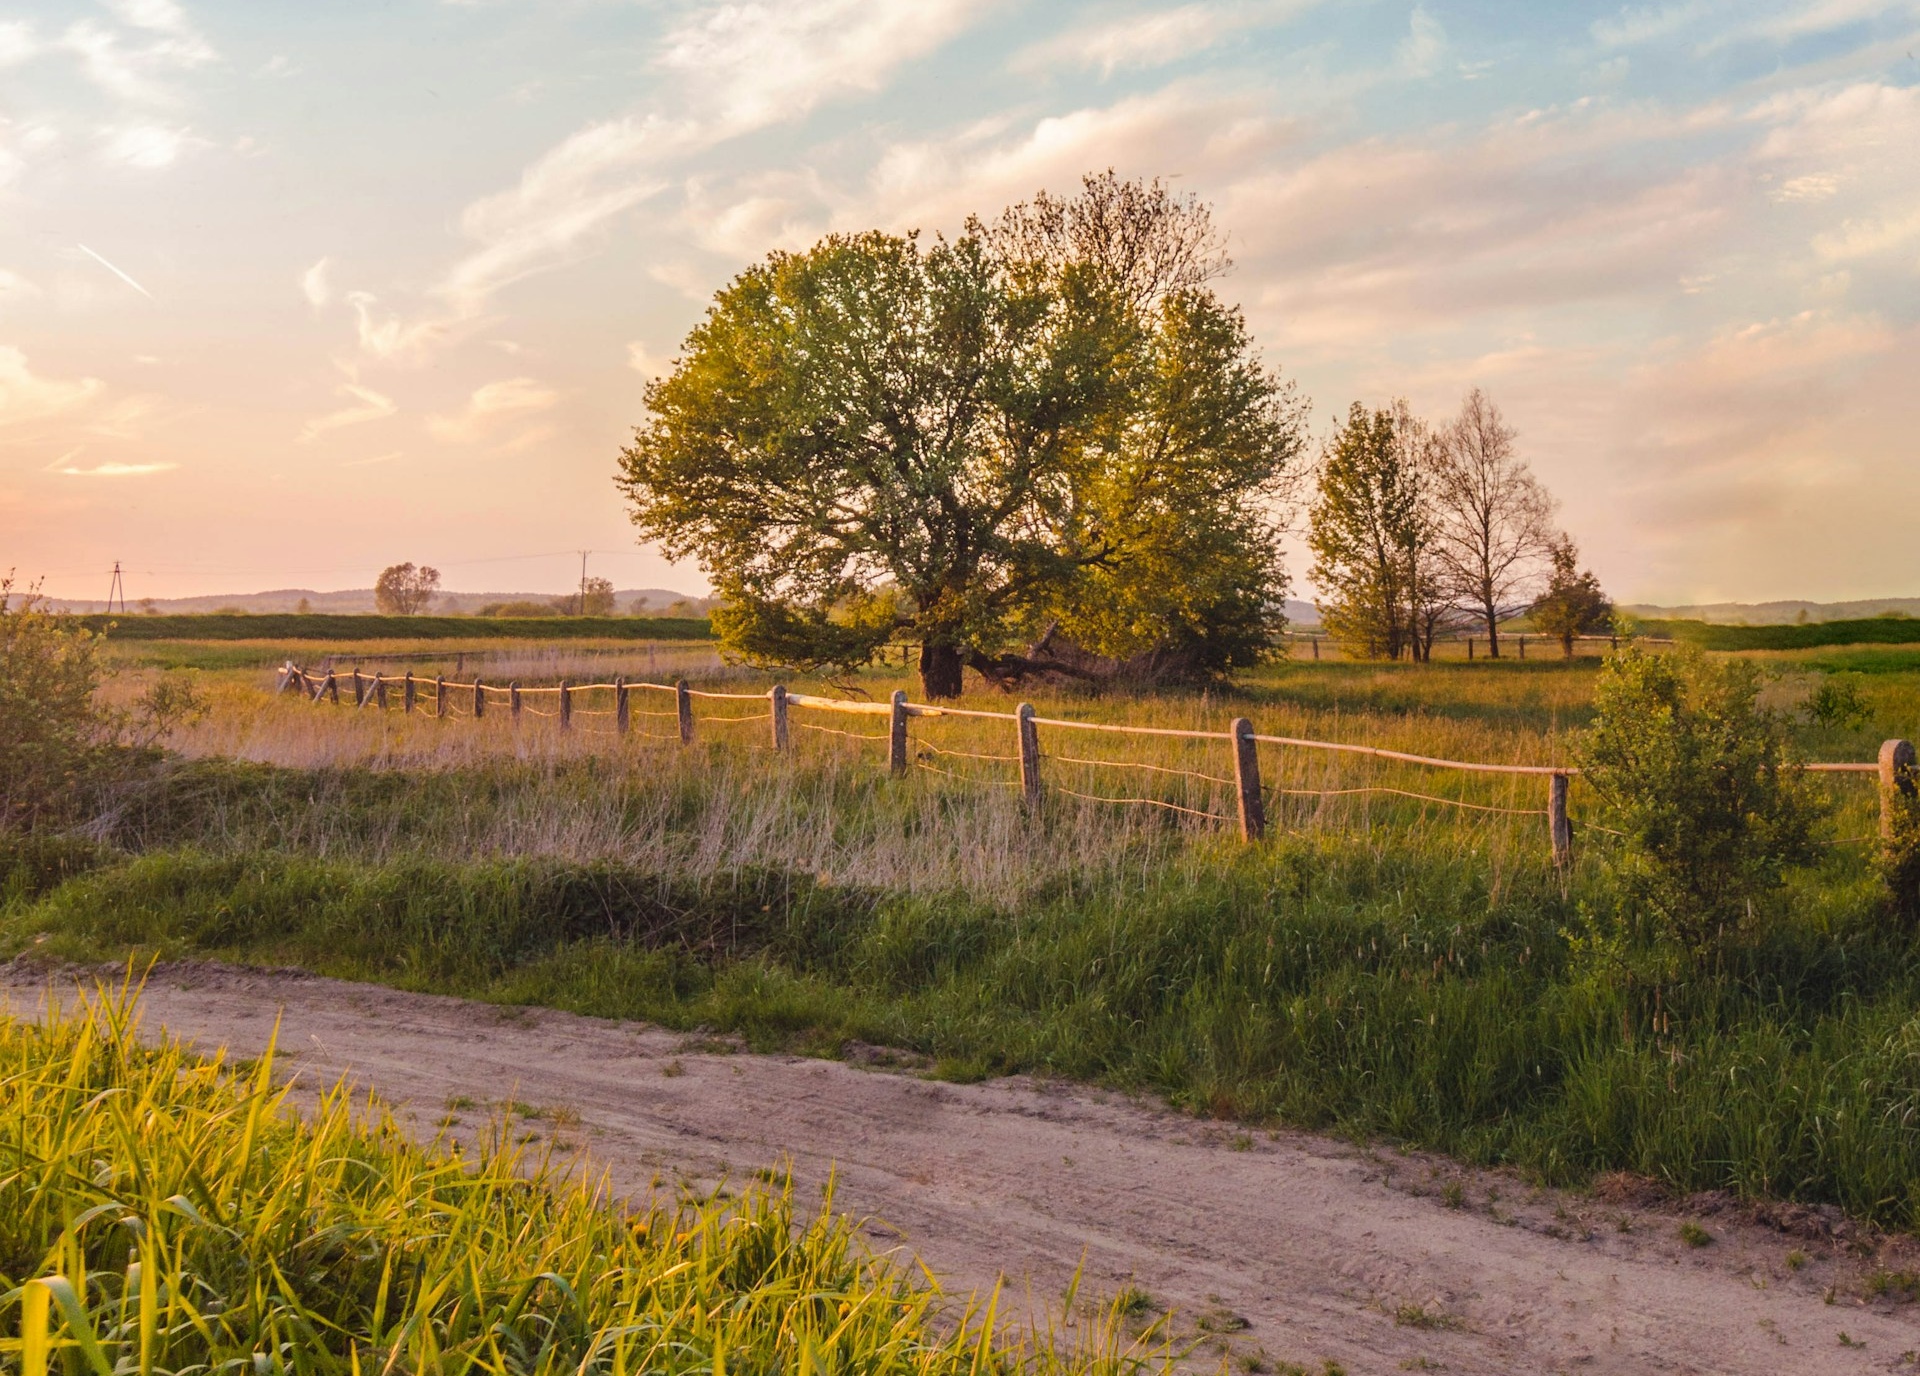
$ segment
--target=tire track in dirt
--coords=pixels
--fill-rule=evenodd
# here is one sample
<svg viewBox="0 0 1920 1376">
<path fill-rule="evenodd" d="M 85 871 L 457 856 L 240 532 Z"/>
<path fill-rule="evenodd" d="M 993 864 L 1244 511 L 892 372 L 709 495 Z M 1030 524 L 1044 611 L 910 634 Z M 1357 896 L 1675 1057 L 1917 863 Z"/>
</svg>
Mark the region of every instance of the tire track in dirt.
<svg viewBox="0 0 1920 1376">
<path fill-rule="evenodd" d="M 1428 1157 L 1362 1149 L 1306 1133 L 1248 1133 L 1098 1090 L 1021 1078 L 961 1086 L 844 1062 L 746 1054 L 649 1026 L 457 1000 L 279 972 L 194 964 L 156 968 L 144 993 L 145 1022 L 211 1048 L 256 1055 L 279 1017 L 285 1063 L 311 1089 L 345 1074 L 388 1099 L 410 1129 L 430 1137 L 453 1101 L 519 1101 L 565 1112 L 529 1126 L 584 1145 L 621 1191 L 643 1191 L 656 1179 L 702 1186 L 789 1164 L 804 1199 L 834 1177 L 837 1207 L 865 1219 L 874 1245 L 919 1258 L 953 1296 L 985 1291 L 1004 1277 L 1010 1299 L 1045 1312 L 1084 1265 L 1083 1292 L 1105 1298 L 1127 1284 L 1174 1308 L 1176 1332 L 1202 1338 L 1206 1366 L 1228 1351 L 1237 1370 L 1334 1359 L 1351 1371 L 1785 1373 L 1908 1371 L 1920 1340 L 1920 1311 L 1860 1299 L 1865 1264 L 1835 1243 L 1795 1238 L 1727 1212 L 1707 1220 L 1714 1242 L 1692 1249 L 1679 1240 L 1680 1211 L 1604 1204 Z M 34 1015 L 48 994 L 106 977 L 0 966 L 0 1000 L 17 1015 Z M 1810 1258 L 1796 1271 L 1786 1261 L 1796 1247 Z M 462 1112 L 471 1129 L 485 1109 Z"/>
</svg>

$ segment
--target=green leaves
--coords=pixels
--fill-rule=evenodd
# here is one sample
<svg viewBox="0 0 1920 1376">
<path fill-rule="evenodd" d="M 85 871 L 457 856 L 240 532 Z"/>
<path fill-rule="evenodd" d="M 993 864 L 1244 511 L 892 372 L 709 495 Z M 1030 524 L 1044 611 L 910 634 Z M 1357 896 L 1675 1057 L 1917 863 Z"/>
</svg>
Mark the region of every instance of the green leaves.
<svg viewBox="0 0 1920 1376">
<path fill-rule="evenodd" d="M 1300 447 L 1300 403 L 1256 359 L 1243 319 L 1197 285 L 1142 297 L 1094 259 L 1015 260 L 976 235 L 931 243 L 876 232 L 828 237 L 803 253 L 773 255 L 723 288 L 672 374 L 647 388 L 648 420 L 622 455 L 619 479 L 638 529 L 675 558 L 696 557 L 736 609 L 715 623 L 733 650 L 762 664 L 853 668 L 893 637 L 938 646 L 948 667 L 928 692 L 957 691 L 958 663 L 1019 673 L 1006 649 L 1052 624 L 1084 650 L 1121 659 L 1173 645 L 1204 644 L 1194 663 L 1216 668 L 1253 661 L 1273 639 L 1285 589 L 1271 496 Z"/>
<path fill-rule="evenodd" d="M 1603 798 L 1609 825 L 1624 834 L 1616 872 L 1628 911 L 1651 923 L 1651 934 L 1674 942 L 1696 958 L 1710 953 L 1723 935 L 1741 929 L 1755 908 L 1776 890 L 1786 869 L 1814 858 L 1812 831 L 1821 809 L 1794 757 L 1781 719 L 1758 705 L 1759 673 L 1749 661 L 1705 659 L 1698 651 L 1652 656 L 1636 649 L 1609 662 L 1596 687 L 1596 719 L 1579 752 L 1586 782 Z"/>
</svg>

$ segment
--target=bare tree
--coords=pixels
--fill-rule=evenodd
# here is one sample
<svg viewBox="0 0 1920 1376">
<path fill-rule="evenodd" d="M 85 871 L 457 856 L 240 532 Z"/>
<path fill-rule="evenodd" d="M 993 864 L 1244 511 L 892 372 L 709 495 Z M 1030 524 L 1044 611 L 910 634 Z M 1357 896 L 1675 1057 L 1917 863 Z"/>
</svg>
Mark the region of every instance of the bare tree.
<svg viewBox="0 0 1920 1376">
<path fill-rule="evenodd" d="M 1008 208 L 990 225 L 970 216 L 966 230 L 1006 262 L 1031 264 L 1054 270 L 1072 262 L 1096 265 L 1117 284 L 1135 310 L 1146 307 L 1171 294 L 1199 288 L 1231 267 L 1222 236 L 1213 226 L 1209 207 L 1194 196 L 1177 197 L 1159 181 L 1123 180 L 1112 170 L 1084 176 L 1080 194 L 1062 199 L 1042 190 L 1030 201 Z"/>
<path fill-rule="evenodd" d="M 376 580 L 375 591 L 376 608 L 382 613 L 392 615 L 413 615 L 427 610 L 439 588 L 440 574 L 436 569 L 407 562 L 386 568 Z"/>
<path fill-rule="evenodd" d="M 1486 627 L 1490 656 L 1498 658 L 1500 620 L 1526 608 L 1525 589 L 1538 580 L 1549 553 L 1553 533 L 1550 521 L 1556 503 L 1513 451 L 1516 432 L 1506 424 L 1497 406 L 1477 386 L 1467 395 L 1456 418 L 1440 432 L 1431 481 L 1438 524 L 1436 549 L 1456 601 Z"/>
</svg>

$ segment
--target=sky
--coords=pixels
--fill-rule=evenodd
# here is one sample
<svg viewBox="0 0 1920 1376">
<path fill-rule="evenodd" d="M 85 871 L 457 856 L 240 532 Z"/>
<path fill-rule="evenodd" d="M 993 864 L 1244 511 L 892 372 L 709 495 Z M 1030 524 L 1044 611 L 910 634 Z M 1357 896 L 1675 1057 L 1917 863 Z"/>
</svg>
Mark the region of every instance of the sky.
<svg viewBox="0 0 1920 1376">
<path fill-rule="evenodd" d="M 1311 397 L 1318 437 L 1357 399 L 1444 418 L 1475 385 L 1501 405 L 1584 555 L 1617 598 L 1659 602 L 1920 595 L 1920 0 L 1683 0 L 1634 6 L 1444 0 L 1190 0 L 1186 3 L 1015 3 L 1005 0 L 15 0 L 0 12 L 0 564 L 64 597 L 103 597 L 116 559 L 131 597 L 368 584 L 386 563 L 434 563 L 450 588 L 563 590 L 588 567 L 620 585 L 705 590 L 703 574 L 636 544 L 611 476 L 657 376 L 720 286 L 769 251 L 868 226 L 935 234 L 1096 170 L 1159 178 L 1212 204 L 1236 264 L 1216 288 L 1242 305 L 1265 358 Z"/>
</svg>

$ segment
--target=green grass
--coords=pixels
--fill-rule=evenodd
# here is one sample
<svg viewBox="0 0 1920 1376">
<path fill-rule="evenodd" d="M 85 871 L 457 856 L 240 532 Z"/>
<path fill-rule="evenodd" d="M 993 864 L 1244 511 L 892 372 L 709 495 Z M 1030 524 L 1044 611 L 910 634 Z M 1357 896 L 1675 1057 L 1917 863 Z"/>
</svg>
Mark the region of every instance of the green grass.
<svg viewBox="0 0 1920 1376">
<path fill-rule="evenodd" d="M 1117 1373 L 1157 1364 L 1154 1353 L 1127 1347 L 1115 1314 L 1077 1354 L 995 1329 L 989 1313 L 935 1315 L 936 1296 L 864 1252 L 846 1219 L 797 1211 L 790 1189 L 753 1187 L 734 1200 L 647 1197 L 621 1205 L 588 1179 L 494 1139 L 467 1153 L 409 1142 L 379 1107 L 357 1106 L 343 1086 L 324 1094 L 313 1111 L 296 1116 L 272 1081 L 272 1053 L 245 1069 L 136 1039 L 132 1002 L 104 996 L 43 1026 L 0 1019 L 0 1361 L 14 1371 L 174 1371 L 572 1373 L 870 1372 L 875 1373 Z"/>
<path fill-rule="evenodd" d="M 658 640 L 707 640 L 713 635 L 707 618 L 635 617 L 547 617 L 519 618 L 467 616 L 263 613 L 259 614 L 213 613 L 199 614 L 119 615 L 89 614 L 75 620 L 116 640 L 291 640 L 325 642 L 444 639 L 506 639 L 528 641 L 595 639 Z"/>
<path fill-rule="evenodd" d="M 1792 650 L 1816 647 L 1876 644 L 1895 645 L 1920 645 L 1920 619 L 1904 616 L 1884 616 L 1801 624 L 1742 626 L 1683 620 L 1650 620 L 1639 623 L 1642 634 L 1671 637 L 1717 651 Z"/>
<path fill-rule="evenodd" d="M 1610 910 L 1606 846 L 1576 785 L 1577 863 L 1563 876 L 1549 867 L 1539 816 L 1459 811 L 1394 795 L 1273 800 L 1271 839 L 1244 848 L 1220 822 L 1051 795 L 1039 821 L 1025 815 L 1003 763 L 927 753 L 926 760 L 967 777 L 888 779 L 874 743 L 810 738 L 790 757 L 754 750 L 765 724 L 703 725 L 695 747 L 487 721 L 425 721 L 267 697 L 261 676 L 230 671 L 214 685 L 219 711 L 182 740 L 200 758 L 118 793 L 81 840 L 0 848 L 0 950 L 99 960 L 151 954 L 281 963 L 411 988 L 740 1033 L 755 1045 L 833 1054 L 849 1040 L 909 1048 L 950 1079 L 1029 1070 L 1159 1093 L 1193 1113 L 1383 1137 L 1574 1184 L 1601 1170 L 1630 1169 L 1673 1185 L 1823 1201 L 1898 1227 L 1920 1225 L 1920 945 L 1889 921 L 1862 846 L 1838 843 L 1713 967 L 1656 981 L 1612 975 L 1575 951 L 1567 935 Z M 1035 694 L 1042 714 L 1213 728 L 1244 712 L 1268 731 L 1486 761 L 1563 759 L 1591 698 L 1592 663 L 1380 665 L 1334 662 L 1274 666 L 1229 691 L 1114 700 Z M 1410 787 L 1496 806 L 1539 807 L 1538 779 L 1438 776 L 1406 766 L 1269 747 L 1261 767 L 1282 788 Z M 1920 672 L 1864 674 L 1865 725 L 1798 728 L 1813 758 L 1859 759 L 1920 721 Z M 1086 778 L 1225 816 L 1230 786 L 1185 775 L 1076 774 L 1050 756 L 1049 786 Z M 1005 752 L 1005 725 L 948 718 L 915 722 L 914 751 Z M 1219 743 L 1129 739 L 1097 749 L 1171 768 L 1222 773 Z M 1873 831 L 1871 783 L 1830 775 L 1835 843 Z M 1790 710 L 1823 672 L 1803 654 L 1776 656 L 1769 693 Z M 856 684 L 878 699 L 902 679 L 874 673 Z M 1006 699 L 981 692 L 966 705 L 1006 709 Z M 1042 744 L 1094 753 L 1093 737 Z"/>
</svg>

